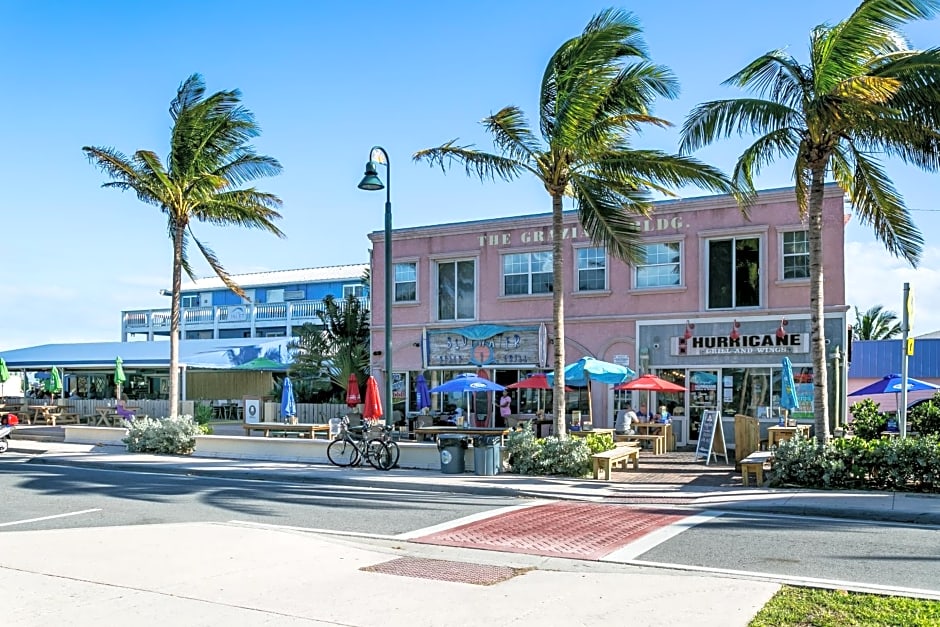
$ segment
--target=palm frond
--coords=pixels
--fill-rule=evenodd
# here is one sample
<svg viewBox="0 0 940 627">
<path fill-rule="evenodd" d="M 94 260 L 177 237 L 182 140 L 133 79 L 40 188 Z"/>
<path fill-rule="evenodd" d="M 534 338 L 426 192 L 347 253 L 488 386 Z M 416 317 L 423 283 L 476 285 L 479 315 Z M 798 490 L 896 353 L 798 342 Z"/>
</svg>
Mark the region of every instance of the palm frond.
<svg viewBox="0 0 940 627">
<path fill-rule="evenodd" d="M 754 179 L 761 171 L 763 167 L 774 162 L 777 157 L 790 157 L 795 155 L 799 148 L 800 139 L 797 131 L 792 128 L 780 128 L 761 137 L 744 150 L 735 165 L 732 175 L 732 180 L 737 189 L 751 193 L 755 191 Z"/>
<path fill-rule="evenodd" d="M 439 165 L 444 173 L 453 162 L 464 164 L 468 176 L 475 176 L 481 180 L 493 180 L 500 179 L 506 181 L 515 180 L 523 171 L 528 171 L 540 177 L 540 173 L 528 165 L 515 160 L 511 158 L 475 150 L 468 146 L 458 146 L 455 139 L 438 147 L 421 150 L 412 155 L 415 161 L 426 161 L 432 166 Z"/>
<path fill-rule="evenodd" d="M 190 229 L 190 234 L 205 259 L 215 273 L 230 290 L 243 299 L 249 300 L 247 295 L 243 289 L 235 282 L 221 264 L 213 251 L 194 236 Z"/>
<path fill-rule="evenodd" d="M 652 196 L 646 191 L 639 188 L 628 188 L 615 192 L 609 183 L 593 177 L 577 175 L 572 177 L 571 182 L 572 192 L 577 204 L 579 221 L 590 235 L 593 242 L 606 248 L 609 254 L 628 263 L 636 263 L 643 259 L 644 251 L 640 230 L 637 221 L 640 217 L 648 216 L 652 209 Z"/>
<path fill-rule="evenodd" d="M 761 99 L 742 98 L 734 100 L 723 100 L 708 102 L 698 105 L 689 115 L 683 125 L 680 142 L 680 154 L 688 154 L 718 139 L 732 135 L 757 134 L 764 135 L 782 129 L 803 127 L 805 123 L 802 114 L 798 111 L 779 103 Z"/>
<path fill-rule="evenodd" d="M 494 142 L 503 155 L 516 162 L 533 164 L 537 161 L 541 146 L 537 138 L 533 135 L 523 114 L 517 107 L 507 106 L 495 114 L 483 119 L 483 123 L 486 128 L 494 137 Z"/>
</svg>

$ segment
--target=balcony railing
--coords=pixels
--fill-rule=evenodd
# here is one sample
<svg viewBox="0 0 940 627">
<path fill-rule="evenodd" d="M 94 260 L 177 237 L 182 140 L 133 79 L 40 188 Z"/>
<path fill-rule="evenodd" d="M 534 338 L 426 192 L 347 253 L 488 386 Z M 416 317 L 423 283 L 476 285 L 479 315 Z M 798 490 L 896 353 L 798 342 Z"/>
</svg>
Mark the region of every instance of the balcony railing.
<svg viewBox="0 0 940 627">
<path fill-rule="evenodd" d="M 295 326 L 310 322 L 319 322 L 318 313 L 325 309 L 323 300 L 271 303 L 185 308 L 181 310 L 181 329 L 197 327 L 203 329 L 219 325 L 223 328 L 230 328 L 238 326 L 266 326 L 273 322 L 278 322 Z M 122 312 L 122 326 L 125 332 L 144 332 L 148 330 L 169 330 L 171 309 L 152 309 L 127 311 Z M 359 298 L 359 304 L 364 308 L 369 308 L 368 298 Z M 342 306 L 343 301 L 338 299 L 334 301 Z"/>
</svg>

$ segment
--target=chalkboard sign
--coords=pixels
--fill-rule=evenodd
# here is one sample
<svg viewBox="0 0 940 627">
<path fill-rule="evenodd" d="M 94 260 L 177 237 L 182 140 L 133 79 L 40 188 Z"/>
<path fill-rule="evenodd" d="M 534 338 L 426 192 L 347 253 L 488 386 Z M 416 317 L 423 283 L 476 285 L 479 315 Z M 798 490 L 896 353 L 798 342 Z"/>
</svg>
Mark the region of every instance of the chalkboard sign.
<svg viewBox="0 0 940 627">
<path fill-rule="evenodd" d="M 706 410 L 702 412 L 699 430 L 699 436 L 694 461 L 698 461 L 700 457 L 704 457 L 707 466 L 714 456 L 717 463 L 717 456 L 723 456 L 726 464 L 728 462 L 727 453 L 721 417 L 719 412 L 714 410 Z"/>
</svg>

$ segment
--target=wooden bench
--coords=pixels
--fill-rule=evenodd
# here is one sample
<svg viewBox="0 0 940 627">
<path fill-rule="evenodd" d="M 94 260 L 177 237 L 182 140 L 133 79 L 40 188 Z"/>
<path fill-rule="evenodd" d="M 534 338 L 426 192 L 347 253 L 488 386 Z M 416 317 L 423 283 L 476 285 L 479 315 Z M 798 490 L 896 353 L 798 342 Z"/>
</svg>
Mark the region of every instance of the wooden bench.
<svg viewBox="0 0 940 627">
<path fill-rule="evenodd" d="M 635 443 L 648 442 L 652 443 L 653 454 L 657 455 L 664 454 L 666 449 L 666 437 L 663 435 L 649 434 L 627 434 L 623 435 L 614 435 L 615 442 Z"/>
<path fill-rule="evenodd" d="M 252 431 L 260 431 L 267 437 L 278 434 L 295 434 L 304 437 L 313 438 L 319 433 L 328 434 L 329 430 L 329 425 L 325 424 L 312 424 L 308 423 L 300 424 L 291 424 L 271 422 L 261 422 L 257 423 L 247 423 L 243 424 L 243 428 L 249 437 Z"/>
<path fill-rule="evenodd" d="M 593 478 L 598 480 L 600 467 L 603 466 L 605 473 L 605 480 L 610 481 L 612 470 L 614 465 L 619 464 L 626 468 L 626 461 L 632 460 L 633 468 L 638 470 L 638 462 L 640 446 L 628 445 L 618 445 L 613 449 L 594 454 L 592 455 L 593 467 Z"/>
<path fill-rule="evenodd" d="M 773 461 L 774 452 L 768 451 L 754 451 L 740 462 L 742 477 L 742 482 L 744 486 L 749 486 L 749 476 L 752 471 L 755 475 L 757 484 L 762 485 L 764 481 L 763 474 L 765 463 Z"/>
</svg>

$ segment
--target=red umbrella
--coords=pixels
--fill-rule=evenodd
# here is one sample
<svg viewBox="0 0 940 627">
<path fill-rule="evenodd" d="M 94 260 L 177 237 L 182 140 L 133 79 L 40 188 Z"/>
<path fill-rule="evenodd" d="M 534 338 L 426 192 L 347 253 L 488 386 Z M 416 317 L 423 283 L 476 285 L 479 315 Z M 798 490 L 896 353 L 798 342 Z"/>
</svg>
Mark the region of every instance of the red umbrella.
<svg viewBox="0 0 940 627">
<path fill-rule="evenodd" d="M 613 389 L 616 390 L 639 390 L 663 392 L 673 392 L 686 391 L 685 387 L 669 382 L 651 374 L 646 374 L 628 382 L 616 384 Z"/>
<path fill-rule="evenodd" d="M 378 386 L 374 377 L 370 375 L 367 380 L 363 413 L 363 418 L 367 420 L 376 420 L 382 418 L 383 414 L 381 399 Z"/>
<path fill-rule="evenodd" d="M 358 381 L 355 373 L 351 373 L 349 376 L 346 397 L 346 403 L 349 408 L 355 408 L 361 401 Z"/>
</svg>

